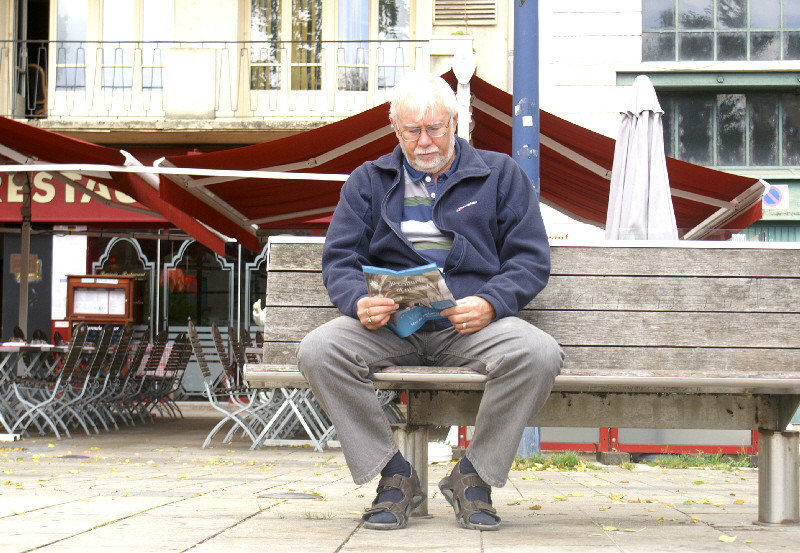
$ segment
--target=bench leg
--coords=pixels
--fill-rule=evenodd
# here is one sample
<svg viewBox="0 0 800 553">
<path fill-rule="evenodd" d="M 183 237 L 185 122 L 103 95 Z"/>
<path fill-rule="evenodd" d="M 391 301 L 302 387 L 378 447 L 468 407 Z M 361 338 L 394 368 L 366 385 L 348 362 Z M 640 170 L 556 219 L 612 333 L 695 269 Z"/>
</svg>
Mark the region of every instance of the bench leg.
<svg viewBox="0 0 800 553">
<path fill-rule="evenodd" d="M 406 426 L 393 427 L 394 436 L 401 453 L 410 464 L 416 469 L 423 490 L 428 494 L 428 444 L 429 426 Z M 427 497 L 412 514 L 415 516 L 428 516 L 428 502 Z"/>
<path fill-rule="evenodd" d="M 800 454 L 798 448 L 799 432 L 787 432 L 759 429 L 759 502 L 758 523 L 768 525 L 786 525 L 797 524 L 800 520 Z"/>
</svg>

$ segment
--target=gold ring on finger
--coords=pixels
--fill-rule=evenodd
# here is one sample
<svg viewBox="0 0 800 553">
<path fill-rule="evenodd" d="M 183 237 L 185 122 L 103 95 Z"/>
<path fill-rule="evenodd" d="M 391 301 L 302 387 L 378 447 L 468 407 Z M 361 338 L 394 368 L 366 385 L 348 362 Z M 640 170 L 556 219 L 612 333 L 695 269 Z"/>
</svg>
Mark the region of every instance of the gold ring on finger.
<svg viewBox="0 0 800 553">
<path fill-rule="evenodd" d="M 466 322 L 462 322 L 462 328 L 464 331 L 467 327 L 467 323 Z"/>
<path fill-rule="evenodd" d="M 366 308 L 366 313 L 369 318 L 370 316 L 369 308 Z"/>
<path fill-rule="evenodd" d="M 371 325 L 373 324 L 373 322 L 370 316 L 368 316 L 367 321 L 368 324 Z"/>
</svg>

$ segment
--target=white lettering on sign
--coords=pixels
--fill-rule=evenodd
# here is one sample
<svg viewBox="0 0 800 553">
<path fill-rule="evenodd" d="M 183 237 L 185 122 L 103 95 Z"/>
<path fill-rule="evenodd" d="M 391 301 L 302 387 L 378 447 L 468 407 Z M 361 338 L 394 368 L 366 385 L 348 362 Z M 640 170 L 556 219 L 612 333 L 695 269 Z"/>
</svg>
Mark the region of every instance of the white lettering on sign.
<svg viewBox="0 0 800 553">
<path fill-rule="evenodd" d="M 47 204 L 53 202 L 59 202 L 60 189 L 58 184 L 62 184 L 59 178 L 48 172 L 34 172 L 31 189 L 31 200 L 39 204 Z M 124 193 L 110 188 L 106 185 L 84 177 L 77 173 L 63 173 L 64 177 L 84 185 L 86 189 L 109 201 L 125 204 L 134 204 L 137 200 Z M 0 189 L 5 185 L 6 191 L 0 190 L 0 203 L 23 203 L 23 186 L 17 182 L 9 174 L 0 174 Z M 63 185 L 64 195 L 63 201 L 67 204 L 76 203 L 76 190 L 74 186 L 64 181 Z M 90 203 L 93 197 L 78 190 L 81 196 L 79 202 L 83 204 Z"/>
<path fill-rule="evenodd" d="M 135 199 L 122 192 L 116 190 L 114 191 L 117 202 L 127 204 L 131 204 L 136 202 Z"/>
<path fill-rule="evenodd" d="M 9 179 L 8 188 L 8 201 L 11 202 L 22 203 L 23 201 L 22 186 L 18 185 L 14 183 L 14 179 Z"/>
<path fill-rule="evenodd" d="M 102 184 L 96 182 L 90 179 L 86 184 L 86 188 L 91 191 L 93 191 L 99 196 L 105 199 L 110 201 L 111 198 L 108 187 Z M 88 203 L 92 199 L 90 195 L 84 194 L 81 199 L 81 203 Z"/>
<path fill-rule="evenodd" d="M 47 203 L 51 201 L 55 198 L 55 188 L 50 179 L 53 177 L 48 173 L 45 172 L 35 173 L 33 184 L 33 188 L 32 201 L 39 203 Z"/>
</svg>

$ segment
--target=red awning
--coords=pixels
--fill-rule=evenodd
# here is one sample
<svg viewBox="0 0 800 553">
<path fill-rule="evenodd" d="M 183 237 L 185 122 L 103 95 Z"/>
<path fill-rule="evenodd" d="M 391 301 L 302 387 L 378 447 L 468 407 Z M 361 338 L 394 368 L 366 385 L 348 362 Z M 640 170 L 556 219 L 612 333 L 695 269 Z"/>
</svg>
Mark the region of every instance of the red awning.
<svg viewBox="0 0 800 553">
<path fill-rule="evenodd" d="M 31 164 L 40 163 L 104 165 L 121 166 L 125 165 L 126 159 L 123 153 L 119 150 L 75 139 L 10 119 L 0 117 L 0 159 L 6 158 L 13 164 Z M 171 224 L 185 231 L 219 254 L 224 255 L 224 240 L 175 206 L 161 199 L 157 190 L 136 174 L 109 172 L 87 173 L 92 179 L 129 196 L 151 211 L 151 215 L 163 217 Z M 69 183 L 80 189 L 83 185 L 60 172 L 59 179 Z M 85 193 L 92 193 L 84 188 Z"/>
<path fill-rule="evenodd" d="M 569 122 L 542 110 L 540 114 L 540 132 L 541 152 L 540 165 L 541 197 L 543 202 L 580 220 L 599 225 L 605 224 L 615 143 L 612 139 Z M 734 175 L 667 157 L 667 165 L 677 226 L 684 238 L 700 239 L 709 237 L 718 229 L 725 229 L 725 233 L 716 237 L 728 238 L 731 231 L 741 230 L 762 218 L 761 199 L 765 186 L 757 179 Z M 472 115 L 475 122 L 471 141 L 478 148 L 490 149 L 511 154 L 512 96 L 475 76 L 471 81 L 472 100 Z"/>
<path fill-rule="evenodd" d="M 257 229 L 292 228 L 314 220 L 316 224 L 332 213 L 338 200 L 341 180 L 296 180 L 217 177 L 162 176 L 160 189 L 162 197 L 224 234 L 235 237 L 247 247 L 257 249 Z M 276 171 L 325 174 L 350 173 L 359 165 L 391 151 L 396 146 L 396 139 L 388 122 L 388 104 L 383 104 L 355 116 L 289 137 L 261 144 L 203 154 L 167 157 L 163 165 L 187 168 Z M 541 197 L 544 202 L 578 219 L 600 226 L 605 224 L 615 141 L 541 110 L 541 158 L 540 167 Z M 717 229 L 739 230 L 760 219 L 763 185 L 756 179 L 737 176 L 668 158 L 667 162 L 677 224 L 687 238 L 707 238 Z M 473 125 L 472 143 L 477 147 L 511 154 L 512 96 L 474 76 L 471 82 Z M 454 76 L 449 72 L 445 77 L 453 84 Z"/>
</svg>

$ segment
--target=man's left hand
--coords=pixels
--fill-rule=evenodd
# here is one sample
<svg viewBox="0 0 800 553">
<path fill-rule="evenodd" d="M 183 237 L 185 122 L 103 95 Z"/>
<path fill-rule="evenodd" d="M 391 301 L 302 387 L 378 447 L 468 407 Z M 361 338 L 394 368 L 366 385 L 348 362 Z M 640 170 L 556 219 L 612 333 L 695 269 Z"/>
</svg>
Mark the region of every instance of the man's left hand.
<svg viewBox="0 0 800 553">
<path fill-rule="evenodd" d="M 470 296 L 457 300 L 457 305 L 440 312 L 441 315 L 448 318 L 458 333 L 462 334 L 470 334 L 479 331 L 490 323 L 495 318 L 495 311 L 492 305 L 486 300 L 477 296 Z"/>
</svg>

